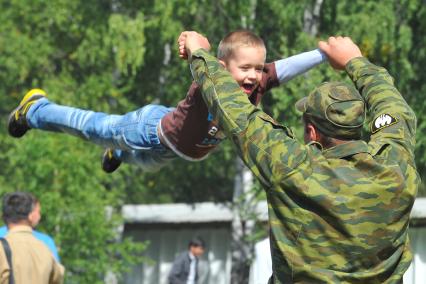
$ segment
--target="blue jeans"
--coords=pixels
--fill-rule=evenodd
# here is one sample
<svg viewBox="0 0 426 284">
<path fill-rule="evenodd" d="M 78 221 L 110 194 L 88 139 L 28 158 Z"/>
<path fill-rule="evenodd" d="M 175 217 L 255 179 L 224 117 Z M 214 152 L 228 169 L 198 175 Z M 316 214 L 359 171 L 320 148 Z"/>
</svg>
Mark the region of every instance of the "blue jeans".
<svg viewBox="0 0 426 284">
<path fill-rule="evenodd" d="M 174 153 L 163 145 L 160 142 L 157 131 L 157 127 L 162 117 L 174 109 L 159 105 L 147 105 L 135 111 L 130 112 L 123 115 L 111 115 L 99 112 L 95 112 L 71 107 L 58 105 L 51 102 L 47 98 L 42 98 L 31 106 L 26 116 L 28 123 L 31 128 L 71 134 L 99 145 L 115 149 L 114 156 L 124 162 L 136 164 L 149 171 L 154 171 L 159 169 L 177 156 Z"/>
</svg>

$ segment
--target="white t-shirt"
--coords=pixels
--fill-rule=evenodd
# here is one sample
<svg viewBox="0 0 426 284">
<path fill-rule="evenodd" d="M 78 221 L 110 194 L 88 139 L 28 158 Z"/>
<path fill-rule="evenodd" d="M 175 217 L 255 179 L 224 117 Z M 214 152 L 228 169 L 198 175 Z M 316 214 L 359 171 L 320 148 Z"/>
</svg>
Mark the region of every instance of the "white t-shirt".
<svg viewBox="0 0 426 284">
<path fill-rule="evenodd" d="M 190 252 L 189 251 L 189 256 L 191 260 L 189 273 L 188 275 L 187 284 L 195 284 L 196 272 L 196 264 L 197 260 L 195 256 Z"/>
</svg>

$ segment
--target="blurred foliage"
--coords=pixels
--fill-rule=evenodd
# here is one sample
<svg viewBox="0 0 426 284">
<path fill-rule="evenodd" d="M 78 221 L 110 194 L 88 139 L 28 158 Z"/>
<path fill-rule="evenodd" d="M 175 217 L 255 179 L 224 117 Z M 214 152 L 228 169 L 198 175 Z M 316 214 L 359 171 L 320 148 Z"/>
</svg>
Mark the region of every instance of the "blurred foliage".
<svg viewBox="0 0 426 284">
<path fill-rule="evenodd" d="M 271 61 L 315 48 L 318 40 L 333 35 L 351 36 L 371 61 L 387 68 L 395 78 L 395 83 L 417 114 L 418 120 L 416 158 L 418 169 L 424 180 L 426 173 L 426 100 L 421 98 L 426 91 L 426 74 L 423 70 L 426 65 L 426 6 L 422 0 L 375 1 L 253 0 L 190 1 L 186 0 L 157 1 L 153 0 L 68 1 L 63 0 L 1 0 L 0 5 L 0 115 L 3 122 L 29 88 L 40 87 L 47 91 L 51 100 L 59 103 L 111 113 L 124 113 L 149 103 L 156 103 L 174 107 L 184 97 L 191 80 L 188 64 L 177 57 L 176 39 L 182 30 L 197 30 L 208 36 L 214 51 L 221 38 L 230 31 L 240 28 L 252 29 L 264 39 L 268 50 L 267 60 Z M 120 211 L 122 204 L 175 202 L 228 201 L 232 199 L 235 157 L 231 143 L 227 141 L 205 161 L 194 163 L 177 160 L 157 173 L 145 173 L 135 166 L 124 165 L 113 175 L 104 174 L 100 168 L 101 148 L 73 137 L 31 130 L 25 138 L 18 140 L 8 137 L 5 128 L 0 128 L 1 143 L 0 160 L 1 193 L 17 190 L 28 190 L 36 194 L 42 202 L 44 217 L 40 229 L 53 235 L 61 250 L 60 254 L 67 269 L 67 283 L 91 283 L 102 282 L 102 276 L 106 271 L 123 272 L 129 263 L 142 260 L 136 256 L 144 248 L 129 241 L 116 243 L 117 226 L 121 223 Z M 336 73 L 324 63 L 319 67 L 274 90 L 264 98 L 263 108 L 278 120 L 293 127 L 300 134 L 300 121 L 292 106 L 296 100 L 305 95 L 323 80 L 348 80 L 343 73 Z M 307 32 L 305 15 L 321 2 L 319 14 L 314 18 L 317 32 Z M 423 182 L 420 194 L 426 195 L 426 186 Z M 107 218 L 105 209 L 113 208 Z"/>
</svg>

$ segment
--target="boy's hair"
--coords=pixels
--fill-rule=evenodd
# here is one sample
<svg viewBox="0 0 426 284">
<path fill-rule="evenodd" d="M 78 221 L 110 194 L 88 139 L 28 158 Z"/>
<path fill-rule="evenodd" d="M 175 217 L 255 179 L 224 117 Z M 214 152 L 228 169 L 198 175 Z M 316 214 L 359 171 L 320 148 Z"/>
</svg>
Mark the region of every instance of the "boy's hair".
<svg viewBox="0 0 426 284">
<path fill-rule="evenodd" d="M 205 244 L 204 240 L 200 237 L 197 236 L 190 240 L 189 244 L 188 245 L 189 249 L 191 247 L 200 247 L 205 248 Z"/>
<path fill-rule="evenodd" d="M 19 223 L 20 221 L 27 220 L 29 215 L 34 209 L 34 208 L 38 202 L 37 198 L 33 195 L 29 193 L 25 192 L 12 192 L 14 193 L 9 193 L 5 195 L 3 199 L 2 210 L 2 214 L 3 220 L 6 224 L 15 223 Z"/>
<path fill-rule="evenodd" d="M 230 58 L 233 54 L 236 49 L 243 46 L 246 47 L 260 47 L 266 50 L 264 42 L 261 38 L 252 32 L 251 31 L 242 29 L 242 30 L 233 31 L 225 36 L 219 43 L 217 55 L 218 59 L 222 60 L 226 60 Z"/>
</svg>

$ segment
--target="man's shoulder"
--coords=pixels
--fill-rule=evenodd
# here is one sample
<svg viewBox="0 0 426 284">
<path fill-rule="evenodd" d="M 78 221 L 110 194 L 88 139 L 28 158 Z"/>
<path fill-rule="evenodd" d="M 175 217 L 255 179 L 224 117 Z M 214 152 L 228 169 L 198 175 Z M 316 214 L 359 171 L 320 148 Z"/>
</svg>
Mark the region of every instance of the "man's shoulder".
<svg viewBox="0 0 426 284">
<path fill-rule="evenodd" d="M 33 235 L 38 239 L 42 241 L 50 243 L 54 243 L 54 242 L 53 238 L 46 234 L 36 230 L 33 230 Z"/>
<path fill-rule="evenodd" d="M 180 253 L 176 256 L 175 261 L 176 262 L 184 262 L 188 261 L 189 262 L 190 260 L 188 252 L 189 251 L 185 251 Z"/>
<path fill-rule="evenodd" d="M 30 247 L 34 249 L 48 250 L 48 249 L 45 243 L 40 240 L 31 233 L 20 234 L 13 231 L 10 231 L 5 237 L 8 241 L 9 242 L 16 245 L 21 246 L 21 244 L 25 244 Z"/>
<path fill-rule="evenodd" d="M 54 243 L 54 242 L 53 238 L 48 235 L 36 230 L 32 230 L 33 235 L 38 239 L 39 239 L 43 241 L 50 242 Z M 8 231 L 7 226 L 3 226 L 1 227 L 0 228 L 0 237 L 3 237 L 7 235 Z"/>
<path fill-rule="evenodd" d="M 189 256 L 188 251 L 184 251 L 178 254 L 179 259 L 180 258 L 189 258 Z"/>
<path fill-rule="evenodd" d="M 40 239 L 33 235 L 30 235 L 27 240 L 28 244 L 30 244 L 33 250 L 37 252 L 37 254 L 42 255 L 47 259 L 47 256 L 52 257 L 52 260 L 56 260 L 54 261 L 57 262 L 57 260 L 53 254 L 53 253 L 49 245 L 44 241 L 40 240 Z"/>
</svg>

